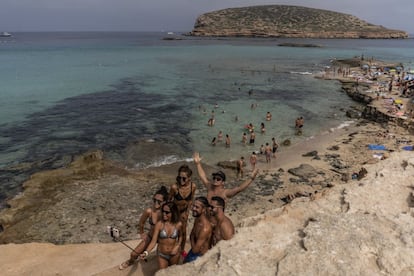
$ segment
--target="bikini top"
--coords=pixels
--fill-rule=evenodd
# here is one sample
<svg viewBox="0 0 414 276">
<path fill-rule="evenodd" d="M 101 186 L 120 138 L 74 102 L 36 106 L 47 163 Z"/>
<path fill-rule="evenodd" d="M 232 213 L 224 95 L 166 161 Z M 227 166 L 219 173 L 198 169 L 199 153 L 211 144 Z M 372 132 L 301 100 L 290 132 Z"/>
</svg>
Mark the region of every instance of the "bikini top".
<svg viewBox="0 0 414 276">
<path fill-rule="evenodd" d="M 159 234 L 159 238 L 164 239 L 170 238 L 171 239 L 177 239 L 178 237 L 178 231 L 175 227 L 174 230 L 170 236 L 168 236 L 167 232 L 164 227 L 160 232 Z"/>
<path fill-rule="evenodd" d="M 148 222 L 151 226 L 155 226 L 155 223 L 154 223 L 151 215 L 148 220 Z"/>
<path fill-rule="evenodd" d="M 192 185 L 191 183 L 191 187 L 190 194 L 185 198 L 184 199 L 180 193 L 179 188 L 176 194 L 174 196 L 175 200 L 180 201 L 182 200 L 189 201 L 192 199 L 192 194 L 193 192 Z"/>
</svg>

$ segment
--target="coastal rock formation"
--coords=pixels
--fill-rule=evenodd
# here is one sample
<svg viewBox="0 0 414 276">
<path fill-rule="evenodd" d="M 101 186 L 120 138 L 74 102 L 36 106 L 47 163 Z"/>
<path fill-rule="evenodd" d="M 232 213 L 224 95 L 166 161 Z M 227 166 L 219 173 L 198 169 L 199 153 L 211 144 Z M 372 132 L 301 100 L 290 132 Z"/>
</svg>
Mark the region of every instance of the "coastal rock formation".
<svg viewBox="0 0 414 276">
<path fill-rule="evenodd" d="M 411 181 L 414 175 L 414 159 L 411 152 L 404 152 L 369 167 L 367 176 L 361 180 L 354 180 L 350 183 L 333 187 L 317 197 L 304 197 L 296 198 L 288 205 L 242 221 L 237 230 L 237 235 L 230 241 L 221 242 L 201 259 L 184 266 L 172 267 L 166 270 L 161 271 L 156 275 L 322 275 L 405 275 L 414 275 L 414 242 L 413 238 L 414 220 L 413 187 Z"/>
<path fill-rule="evenodd" d="M 392 123 L 404 128 L 411 134 L 414 134 L 414 120 L 407 120 L 407 116 L 398 116 L 394 113 L 384 107 L 383 101 L 379 101 L 379 98 L 385 99 L 384 95 L 380 96 L 383 91 L 378 87 L 374 94 L 371 85 L 372 87 L 372 82 L 366 82 L 358 80 L 358 78 L 353 78 L 355 79 L 336 77 L 341 83 L 342 90 L 351 98 L 355 101 L 363 104 L 363 108 L 360 110 L 347 110 L 346 115 L 351 118 L 363 118 L 383 124 Z M 348 66 L 355 68 L 362 68 L 367 62 L 358 58 L 352 58 L 350 59 L 334 60 L 332 65 L 337 67 Z M 375 63 L 378 67 L 382 68 L 386 67 L 395 69 L 396 68 L 404 68 L 402 63 L 391 64 L 376 60 Z M 404 101 L 407 106 L 406 111 L 414 110 L 414 100 L 409 97 L 405 97 Z M 392 74 L 382 74 L 382 76 L 377 76 L 375 81 L 381 81 L 389 83 L 392 77 Z M 400 93 L 396 91 L 390 92 L 389 97 L 393 97 L 400 98 Z M 366 71 L 364 75 L 368 75 Z"/>
<path fill-rule="evenodd" d="M 276 170 L 270 170 L 262 163 L 261 173 L 247 191 L 232 199 L 226 207 L 226 212 L 235 223 L 237 233 L 232 240 L 221 242 L 204 256 L 193 263 L 159 271 L 157 275 L 397 275 L 414 275 L 414 269 L 414 188 L 413 184 L 414 174 L 413 138 L 407 132 L 408 127 L 399 123 L 404 120 L 384 113 L 384 122 L 374 123 L 361 119 L 353 125 L 323 134 L 310 143 L 293 144 L 278 153 L 278 158 L 285 164 Z M 153 275 L 157 266 L 155 251 L 150 254 L 147 262 L 138 262 L 122 272 L 117 267 L 130 253 L 128 248 L 112 241 L 105 231 L 107 225 L 117 225 L 122 231 L 122 237 L 131 246 L 137 245 L 136 229 L 137 216 L 150 201 L 154 188 L 170 184 L 179 164 L 140 171 L 128 170 L 106 159 L 99 150 L 81 155 L 63 168 L 36 173 L 24 185 L 24 192 L 9 202 L 10 208 L 0 211 L 0 270 L 6 275 Z M 239 183 L 231 162 L 221 162 L 228 177 L 226 186 L 231 187 Z M 362 101 L 376 111 L 369 114 L 379 116 L 381 108 L 374 108 L 375 100 Z M 205 166 L 206 174 L 210 175 L 218 168 Z M 203 185 L 198 185 L 200 194 L 207 193 Z M 357 80 L 350 87 L 365 85 Z M 384 146 L 374 150 L 369 145 Z M 363 95 L 364 91 L 355 91 Z"/>
<path fill-rule="evenodd" d="M 239 8 L 233 8 L 225 9 L 203 14 L 197 18 L 193 29 L 190 35 L 197 36 L 215 36 L 238 37 L 282 37 L 307 38 L 407 38 L 408 34 L 404 31 L 388 29 L 382 26 L 374 25 L 360 19 L 354 16 L 332 11 L 297 6 L 277 5 L 267 5 L 265 6 L 255 6 Z"/>
</svg>

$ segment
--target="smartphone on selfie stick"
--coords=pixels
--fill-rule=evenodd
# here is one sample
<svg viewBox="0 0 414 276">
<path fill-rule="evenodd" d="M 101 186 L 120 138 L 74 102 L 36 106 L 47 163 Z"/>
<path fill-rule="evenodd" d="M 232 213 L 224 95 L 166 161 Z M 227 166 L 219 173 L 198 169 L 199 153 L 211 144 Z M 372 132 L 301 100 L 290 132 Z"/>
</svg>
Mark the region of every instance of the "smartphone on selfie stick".
<svg viewBox="0 0 414 276">
<path fill-rule="evenodd" d="M 133 248 L 128 245 L 123 241 L 120 238 L 120 233 L 119 229 L 112 226 L 107 226 L 107 233 L 111 236 L 114 241 L 119 242 L 121 243 L 132 251 L 139 255 Z M 146 258 L 145 261 L 147 261 Z"/>
</svg>

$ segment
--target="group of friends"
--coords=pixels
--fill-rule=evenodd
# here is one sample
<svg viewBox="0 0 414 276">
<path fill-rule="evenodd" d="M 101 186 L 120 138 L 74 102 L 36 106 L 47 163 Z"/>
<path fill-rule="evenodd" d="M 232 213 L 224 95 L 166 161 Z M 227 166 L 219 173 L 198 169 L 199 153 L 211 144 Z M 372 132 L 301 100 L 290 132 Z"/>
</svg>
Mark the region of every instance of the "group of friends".
<svg viewBox="0 0 414 276">
<path fill-rule="evenodd" d="M 192 180 L 192 171 L 189 166 L 185 164 L 179 167 L 176 182 L 169 187 L 162 186 L 154 193 L 152 206 L 144 210 L 139 221 L 138 229 L 141 241 L 130 254 L 130 258 L 118 267 L 122 270 L 132 265 L 139 259 L 144 261 L 157 244 L 157 257 L 159 269 L 178 264 L 192 262 L 204 254 L 222 240 L 229 240 L 235 235 L 235 228 L 232 221 L 225 213 L 225 208 L 228 200 L 247 188 L 254 180 L 258 173 L 258 169 L 253 170 L 250 177 L 238 186 L 231 188 L 224 188 L 226 176 L 222 170 L 212 174 L 212 180 L 209 180 L 202 166 L 200 154 L 195 151 L 193 158 L 200 179 L 207 190 L 206 196 L 196 196 L 197 186 Z M 185 247 L 187 240 L 187 225 L 190 212 L 194 218 L 194 223 L 189 238 L 191 249 L 185 253 Z M 148 222 L 149 226 L 145 232 L 145 227 Z"/>
</svg>

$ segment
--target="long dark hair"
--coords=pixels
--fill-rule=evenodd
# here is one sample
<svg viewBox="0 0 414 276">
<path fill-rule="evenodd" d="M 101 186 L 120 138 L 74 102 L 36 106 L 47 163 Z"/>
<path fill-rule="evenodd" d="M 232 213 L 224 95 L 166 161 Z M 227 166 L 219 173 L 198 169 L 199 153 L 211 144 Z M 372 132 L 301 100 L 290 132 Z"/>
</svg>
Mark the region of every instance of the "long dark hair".
<svg viewBox="0 0 414 276">
<path fill-rule="evenodd" d="M 183 165 L 179 167 L 178 172 L 178 176 L 181 172 L 185 172 L 189 178 L 190 177 L 192 176 L 192 171 L 189 167 L 188 165 L 184 164 Z"/>
<path fill-rule="evenodd" d="M 163 204 L 161 208 L 162 212 L 164 210 L 164 206 L 168 206 L 170 208 L 171 214 L 171 222 L 175 224 L 177 224 L 180 220 L 180 214 L 177 206 L 175 202 L 171 202 L 171 201 Z"/>
<path fill-rule="evenodd" d="M 166 201 L 167 201 L 169 193 L 167 188 L 165 186 L 161 186 L 156 192 L 155 195 L 157 195 L 158 194 L 163 196 L 163 200 Z"/>
</svg>

